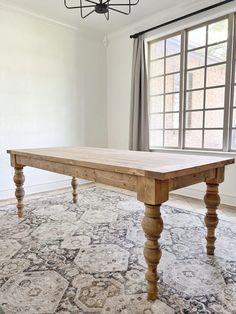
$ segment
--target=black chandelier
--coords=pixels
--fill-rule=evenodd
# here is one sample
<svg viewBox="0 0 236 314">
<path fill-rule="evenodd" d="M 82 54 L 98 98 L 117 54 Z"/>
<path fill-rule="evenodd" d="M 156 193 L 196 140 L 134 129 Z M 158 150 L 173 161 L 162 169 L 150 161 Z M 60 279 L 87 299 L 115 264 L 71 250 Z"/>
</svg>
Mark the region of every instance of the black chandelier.
<svg viewBox="0 0 236 314">
<path fill-rule="evenodd" d="M 110 14 L 110 10 L 127 15 L 130 15 L 132 6 L 134 6 L 138 4 L 139 0 L 127 0 L 127 3 L 111 3 L 114 1 L 108 0 L 105 1 L 101 0 L 96 1 L 86 0 L 76 0 L 79 1 L 79 5 L 70 5 L 67 3 L 72 1 L 70 0 L 64 0 L 64 3 L 67 9 L 80 9 L 81 16 L 83 19 L 95 12 L 99 14 L 104 14 L 107 20 L 109 20 Z M 127 11 L 123 11 L 121 8 L 123 7 L 127 7 Z"/>
</svg>

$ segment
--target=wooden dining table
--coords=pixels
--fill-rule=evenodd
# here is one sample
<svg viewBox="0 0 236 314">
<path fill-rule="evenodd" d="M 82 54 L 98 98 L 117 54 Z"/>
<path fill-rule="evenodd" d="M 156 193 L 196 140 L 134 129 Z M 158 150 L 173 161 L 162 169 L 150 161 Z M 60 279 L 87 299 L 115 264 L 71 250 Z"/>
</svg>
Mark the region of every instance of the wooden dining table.
<svg viewBox="0 0 236 314">
<path fill-rule="evenodd" d="M 42 169 L 72 177 L 73 203 L 77 203 L 77 178 L 85 179 L 128 190 L 137 192 L 137 199 L 145 204 L 145 211 L 142 226 L 147 240 L 144 249 L 144 254 L 147 265 L 146 279 L 148 284 L 148 299 L 153 301 L 158 298 L 158 278 L 157 267 L 161 258 L 161 250 L 159 241 L 163 228 L 163 221 L 161 215 L 161 205 L 169 199 L 169 192 L 201 182 L 206 182 L 207 189 L 204 199 L 207 208 L 205 220 L 207 230 L 206 237 L 207 243 L 206 247 L 208 255 L 214 255 L 216 237 L 215 232 L 218 223 L 217 210 L 220 203 L 218 188 L 220 183 L 224 181 L 225 166 L 234 163 L 234 159 L 230 158 L 181 154 L 149 152 L 143 152 L 85 147 L 61 147 L 59 148 L 25 149 L 7 150 L 11 158 L 11 164 L 15 171 L 14 180 L 16 187 L 16 193 L 18 216 L 23 218 L 24 205 L 23 201 L 24 195 L 24 177 L 23 170 L 25 166 Z"/>
</svg>

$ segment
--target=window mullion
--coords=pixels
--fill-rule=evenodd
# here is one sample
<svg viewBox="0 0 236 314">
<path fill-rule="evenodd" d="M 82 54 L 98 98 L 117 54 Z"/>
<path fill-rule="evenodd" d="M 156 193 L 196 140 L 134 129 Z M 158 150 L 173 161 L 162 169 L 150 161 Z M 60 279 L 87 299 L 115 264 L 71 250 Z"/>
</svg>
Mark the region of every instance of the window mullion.
<svg viewBox="0 0 236 314">
<path fill-rule="evenodd" d="M 206 41 L 205 52 L 205 56 L 204 79 L 204 84 L 203 101 L 203 116 L 202 133 L 202 149 L 205 149 L 205 118 L 206 100 L 206 95 L 207 77 L 207 70 L 208 52 L 208 44 L 209 28 L 209 24 L 207 24 L 206 27 Z"/>
<path fill-rule="evenodd" d="M 231 105 L 233 101 L 233 90 L 232 92 L 233 86 L 233 73 L 234 55 L 233 51 L 234 31 L 234 15 L 233 13 L 229 15 L 228 40 L 227 54 L 226 73 L 225 99 L 224 118 L 223 142 L 223 151 L 229 151 L 231 146 L 230 140 L 231 136 L 230 137 L 231 131 L 231 122 L 230 124 L 231 118 Z"/>
<path fill-rule="evenodd" d="M 166 127 L 165 124 L 166 108 L 166 54 L 167 56 L 166 50 L 167 52 L 166 48 L 167 42 L 165 38 L 164 43 L 164 77 L 163 75 L 164 83 L 163 81 L 164 85 L 163 106 L 163 140 L 162 138 L 163 142 L 163 147 L 165 147 L 165 132 L 166 134 L 165 127 Z"/>
<path fill-rule="evenodd" d="M 181 73 L 180 94 L 180 113 L 179 134 L 179 141 L 180 149 L 184 149 L 185 128 L 185 113 L 186 93 L 186 76 L 187 70 L 186 72 L 187 58 L 187 31 L 183 29 L 181 36 L 182 40 L 181 45 Z"/>
<path fill-rule="evenodd" d="M 235 92 L 234 94 L 235 88 L 235 65 L 236 59 L 235 61 L 236 51 L 236 14 L 234 13 L 231 14 L 232 18 L 232 32 L 231 39 L 232 37 L 231 44 L 232 42 L 231 57 L 231 67 L 232 65 L 231 72 L 231 77 L 230 88 L 231 88 L 229 104 L 229 117 L 228 121 L 229 125 L 228 130 L 229 130 L 228 140 L 228 145 L 229 151 L 232 151 L 233 150 L 232 145 L 232 136 L 233 116 L 233 111 L 234 97 L 236 97 Z"/>
</svg>

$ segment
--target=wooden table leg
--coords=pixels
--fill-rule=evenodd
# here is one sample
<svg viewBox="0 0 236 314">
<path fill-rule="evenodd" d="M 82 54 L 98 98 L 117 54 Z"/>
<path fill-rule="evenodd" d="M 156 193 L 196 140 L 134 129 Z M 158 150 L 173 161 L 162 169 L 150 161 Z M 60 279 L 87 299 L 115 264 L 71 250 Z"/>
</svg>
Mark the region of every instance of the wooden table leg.
<svg viewBox="0 0 236 314">
<path fill-rule="evenodd" d="M 23 166 L 15 166 L 15 171 L 14 180 L 16 187 L 15 195 L 17 200 L 17 205 L 16 203 L 18 217 L 21 218 L 23 217 L 24 211 L 24 205 L 23 201 L 25 193 L 23 185 L 24 185 L 25 179 L 23 172 Z"/>
<path fill-rule="evenodd" d="M 73 177 L 71 183 L 73 191 L 72 196 L 73 194 L 73 203 L 76 204 L 77 204 L 78 200 L 78 194 L 77 189 L 78 185 L 77 178 L 75 177 Z"/>
<path fill-rule="evenodd" d="M 214 255 L 216 236 L 215 238 L 215 233 L 218 222 L 217 210 L 220 203 L 220 197 L 218 193 L 218 189 L 219 185 L 218 183 L 207 183 L 207 191 L 205 196 L 204 199 L 205 205 L 206 203 L 207 213 L 205 218 L 205 222 L 207 227 L 207 234 L 206 238 L 207 242 L 207 254 L 210 255 Z"/>
<path fill-rule="evenodd" d="M 160 209 L 162 203 L 167 202 L 169 195 L 169 182 L 156 180 L 151 178 L 139 177 L 137 183 L 137 194 L 138 200 L 145 204 L 145 215 L 142 224 L 143 229 L 145 233 L 147 240 L 145 244 L 144 252 L 144 256 L 148 266 L 148 269 L 146 275 L 146 279 L 148 283 L 148 300 L 155 301 L 158 297 L 158 280 L 157 267 L 160 261 L 161 257 L 161 250 L 158 241 L 160 237 L 163 230 L 163 222 Z"/>
<path fill-rule="evenodd" d="M 144 253 L 145 259 L 148 266 L 148 270 L 146 274 L 146 279 L 148 282 L 148 300 L 155 301 L 158 296 L 158 290 L 157 283 L 159 278 L 157 272 L 157 267 L 159 263 L 161 256 L 161 250 L 158 241 L 160 237 L 163 230 L 163 221 L 161 216 L 160 207 L 162 205 L 149 205 L 145 204 L 145 216 L 142 224 L 147 240 L 145 244 Z"/>
</svg>

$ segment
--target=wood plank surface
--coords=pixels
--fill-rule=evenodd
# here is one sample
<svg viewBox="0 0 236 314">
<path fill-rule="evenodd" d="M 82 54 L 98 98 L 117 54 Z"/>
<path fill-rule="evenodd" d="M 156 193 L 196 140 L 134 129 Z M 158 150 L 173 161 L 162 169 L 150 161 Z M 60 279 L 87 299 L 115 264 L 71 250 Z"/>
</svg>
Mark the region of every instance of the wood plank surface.
<svg viewBox="0 0 236 314">
<path fill-rule="evenodd" d="M 207 156 L 202 156 L 179 154 L 148 152 L 139 152 L 124 150 L 118 150 L 101 148 L 81 147 L 58 147 L 56 148 L 26 149 L 14 150 L 9 150 L 8 153 L 15 156 L 22 156 L 29 157 L 34 159 L 55 162 L 62 164 L 86 167 L 93 169 L 139 176 L 143 176 L 163 180 L 189 175 L 225 166 L 226 165 L 234 163 L 234 158 L 227 158 Z"/>
<path fill-rule="evenodd" d="M 148 282 L 148 299 L 155 301 L 158 296 L 158 280 L 157 267 L 160 261 L 161 255 L 161 248 L 159 244 L 159 239 L 163 230 L 163 221 L 161 215 L 161 204 L 167 201 L 169 197 L 169 191 L 200 182 L 207 182 L 207 192 L 204 199 L 207 209 L 207 213 L 205 221 L 207 228 L 207 252 L 210 256 L 214 254 L 216 236 L 215 232 L 218 221 L 217 214 L 217 209 L 220 203 L 220 199 L 218 191 L 219 183 L 224 182 L 224 176 L 225 166 L 234 163 L 234 159 L 217 157 L 166 153 L 142 152 L 96 148 L 63 147 L 59 148 L 28 149 L 18 150 L 10 150 L 7 152 L 11 154 L 11 164 L 15 169 L 14 181 L 16 186 L 16 193 L 18 213 L 19 218 L 23 217 L 24 203 L 23 204 L 24 192 L 24 177 L 23 170 L 24 166 L 28 166 L 72 176 L 73 198 L 73 202 L 77 203 L 77 177 L 127 189 L 137 192 L 137 198 L 145 204 L 145 216 L 142 224 L 147 240 L 145 244 L 144 254 L 148 267 L 146 278 Z"/>
</svg>

